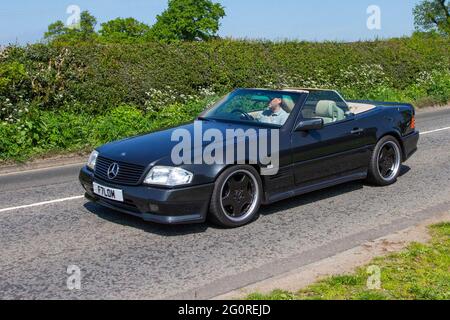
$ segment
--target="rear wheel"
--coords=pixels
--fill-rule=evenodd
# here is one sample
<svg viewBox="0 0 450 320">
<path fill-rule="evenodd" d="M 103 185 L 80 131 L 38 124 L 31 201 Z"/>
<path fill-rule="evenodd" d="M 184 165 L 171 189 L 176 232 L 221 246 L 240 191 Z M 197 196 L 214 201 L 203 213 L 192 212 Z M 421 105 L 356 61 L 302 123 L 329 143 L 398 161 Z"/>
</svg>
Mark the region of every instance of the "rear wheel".
<svg viewBox="0 0 450 320">
<path fill-rule="evenodd" d="M 397 139 L 391 136 L 386 136 L 380 140 L 376 146 L 372 156 L 369 168 L 369 173 L 368 180 L 373 183 L 380 186 L 385 186 L 390 185 L 396 182 L 398 177 L 400 174 L 402 159 L 401 147 Z"/>
<path fill-rule="evenodd" d="M 242 226 L 256 219 L 261 204 L 262 192 L 262 184 L 258 173 L 252 166 L 237 166 L 225 170 L 216 181 L 210 207 L 210 217 L 213 222 L 224 227 L 233 228 Z"/>
</svg>

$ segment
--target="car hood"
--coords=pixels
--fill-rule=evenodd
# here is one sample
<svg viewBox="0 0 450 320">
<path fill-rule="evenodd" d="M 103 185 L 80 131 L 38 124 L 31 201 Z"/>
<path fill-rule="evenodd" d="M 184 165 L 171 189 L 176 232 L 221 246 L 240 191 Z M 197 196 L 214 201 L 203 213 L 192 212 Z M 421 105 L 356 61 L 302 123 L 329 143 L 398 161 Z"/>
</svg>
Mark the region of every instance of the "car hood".
<svg viewBox="0 0 450 320">
<path fill-rule="evenodd" d="M 193 138 L 194 134 L 194 123 L 191 124 L 134 137 L 107 144 L 102 146 L 97 149 L 101 156 L 115 161 L 119 161 L 144 166 L 154 165 L 158 164 L 169 165 L 172 151 L 179 141 L 172 141 L 172 135 L 175 130 L 183 129 L 188 131 Z M 241 129 L 245 130 L 255 127 L 242 124 L 237 124 L 207 121 L 201 121 L 203 131 L 210 129 L 215 129 L 221 131 L 224 137 L 227 129 Z M 205 142 L 203 146 L 210 144 L 210 142 Z"/>
</svg>

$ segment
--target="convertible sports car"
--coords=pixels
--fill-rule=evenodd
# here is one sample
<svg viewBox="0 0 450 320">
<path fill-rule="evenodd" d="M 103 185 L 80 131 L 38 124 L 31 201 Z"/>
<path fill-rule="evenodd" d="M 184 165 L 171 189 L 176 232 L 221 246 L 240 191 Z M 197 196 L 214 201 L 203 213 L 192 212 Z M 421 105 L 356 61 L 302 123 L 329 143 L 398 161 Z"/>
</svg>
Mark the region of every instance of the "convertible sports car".
<svg viewBox="0 0 450 320">
<path fill-rule="evenodd" d="M 240 227 L 257 218 L 260 206 L 321 189 L 355 180 L 366 180 L 375 185 L 386 186 L 395 183 L 400 174 L 401 166 L 417 149 L 419 133 L 415 128 L 415 110 L 410 104 L 360 101 L 345 101 L 337 91 L 317 89 L 287 89 L 283 90 L 239 89 L 231 93 L 200 115 L 195 123 L 111 143 L 100 147 L 93 151 L 86 166 L 81 170 L 79 178 L 89 200 L 94 201 L 105 207 L 142 218 L 146 221 L 168 224 L 201 223 L 209 219 L 223 227 Z M 265 169 L 273 168 L 264 157 L 273 156 L 269 153 L 252 158 L 249 152 L 228 159 L 224 162 L 207 163 L 198 161 L 197 145 L 192 146 L 192 162 L 176 163 L 173 159 L 173 150 L 180 141 L 173 138 L 175 132 L 196 134 L 199 122 L 204 130 L 212 129 L 216 134 L 223 133 L 225 146 L 235 148 L 241 142 L 254 146 L 262 141 L 259 129 L 278 134 L 278 169 L 271 175 L 262 174 Z M 232 129 L 244 134 L 243 139 L 229 139 L 225 132 Z M 219 141 L 207 140 L 199 146 L 203 149 Z M 247 134 L 251 128 L 255 134 Z"/>
</svg>

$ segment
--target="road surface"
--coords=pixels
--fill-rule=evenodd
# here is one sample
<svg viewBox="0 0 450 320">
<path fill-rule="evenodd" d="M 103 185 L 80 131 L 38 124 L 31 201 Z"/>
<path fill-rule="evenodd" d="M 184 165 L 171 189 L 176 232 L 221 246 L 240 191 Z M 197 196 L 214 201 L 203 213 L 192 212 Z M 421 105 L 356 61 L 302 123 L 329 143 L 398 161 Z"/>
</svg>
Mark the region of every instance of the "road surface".
<svg viewBox="0 0 450 320">
<path fill-rule="evenodd" d="M 386 188 L 377 188 L 358 182 L 343 185 L 302 196 L 263 208 L 260 219 L 245 227 L 233 230 L 220 229 L 208 224 L 185 226 L 164 226 L 153 224 L 99 207 L 84 200 L 77 178 L 79 166 L 69 166 L 0 176 L 0 299 L 117 299 L 210 298 L 318 260 L 411 225 L 436 214 L 450 210 L 450 109 L 420 114 L 416 122 L 422 133 L 419 152 L 405 164 L 397 184 Z M 67 268 L 73 264 L 81 269 L 81 290 L 69 290 L 67 286 Z"/>
</svg>

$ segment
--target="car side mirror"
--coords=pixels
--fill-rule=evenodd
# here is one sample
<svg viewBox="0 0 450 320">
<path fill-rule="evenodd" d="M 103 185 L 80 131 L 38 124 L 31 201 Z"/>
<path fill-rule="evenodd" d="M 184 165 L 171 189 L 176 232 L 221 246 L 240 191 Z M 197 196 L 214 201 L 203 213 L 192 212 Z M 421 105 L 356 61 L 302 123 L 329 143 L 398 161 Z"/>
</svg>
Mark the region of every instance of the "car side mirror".
<svg viewBox="0 0 450 320">
<path fill-rule="evenodd" d="M 303 120 L 297 125 L 295 131 L 302 131 L 319 130 L 323 128 L 324 126 L 324 120 L 320 118 L 316 118 L 318 119 L 313 119 Z"/>
</svg>

